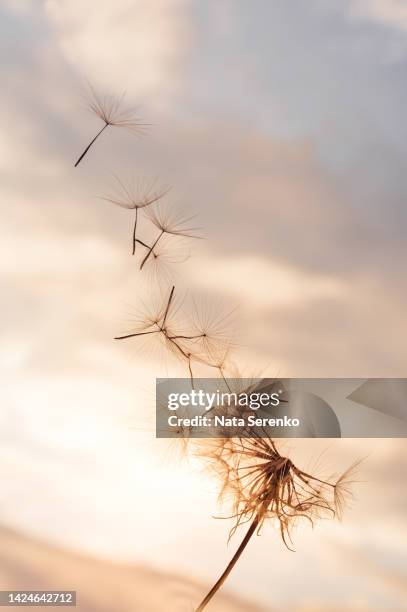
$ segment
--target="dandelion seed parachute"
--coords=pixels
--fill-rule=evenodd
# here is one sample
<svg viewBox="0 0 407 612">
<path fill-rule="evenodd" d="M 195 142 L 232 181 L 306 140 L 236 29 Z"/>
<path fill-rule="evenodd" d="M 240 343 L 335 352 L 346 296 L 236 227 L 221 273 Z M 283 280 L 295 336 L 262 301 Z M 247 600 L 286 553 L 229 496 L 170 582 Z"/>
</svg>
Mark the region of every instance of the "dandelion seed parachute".
<svg viewBox="0 0 407 612">
<path fill-rule="evenodd" d="M 141 135 L 144 131 L 148 124 L 142 122 L 138 116 L 136 108 L 126 108 L 123 106 L 124 98 L 124 94 L 120 96 L 99 96 L 90 85 L 87 102 L 88 109 L 100 119 L 104 124 L 79 157 L 74 166 L 77 167 L 94 143 L 108 126 L 122 128 L 134 134 Z"/>
<path fill-rule="evenodd" d="M 114 339 L 119 340 L 149 336 L 158 336 L 171 353 L 177 358 L 187 364 L 192 385 L 194 378 L 192 365 L 195 361 L 212 365 L 213 353 L 208 350 L 208 342 L 199 342 L 209 338 L 209 330 L 205 332 L 205 327 L 198 331 L 195 326 L 187 325 L 181 323 L 184 319 L 179 312 L 182 305 L 175 297 L 175 286 L 172 287 L 167 298 L 153 308 L 147 309 L 139 319 L 135 328 L 124 335 L 118 336 Z M 210 342 L 216 342 L 216 337 L 212 336 Z M 224 341 L 225 337 L 223 335 L 220 340 Z"/>
<path fill-rule="evenodd" d="M 160 232 L 149 250 L 143 259 L 140 264 L 140 269 L 142 269 L 150 257 L 155 248 L 165 235 L 169 235 L 181 238 L 202 238 L 196 233 L 200 229 L 190 225 L 191 221 L 196 217 L 194 215 L 190 216 L 186 215 L 181 211 L 172 207 L 159 203 L 156 207 L 150 208 L 146 211 L 146 215 L 151 222 Z"/>
<path fill-rule="evenodd" d="M 134 178 L 131 182 L 126 183 L 118 177 L 114 176 L 116 183 L 116 189 L 112 194 L 102 197 L 103 200 L 110 202 L 122 208 L 130 210 L 135 210 L 135 219 L 133 227 L 132 242 L 132 255 L 135 255 L 136 245 L 138 241 L 136 236 L 138 219 L 138 211 L 156 203 L 169 193 L 171 187 L 167 186 L 161 187 L 157 186 L 157 179 L 150 181 L 136 181 Z"/>
</svg>

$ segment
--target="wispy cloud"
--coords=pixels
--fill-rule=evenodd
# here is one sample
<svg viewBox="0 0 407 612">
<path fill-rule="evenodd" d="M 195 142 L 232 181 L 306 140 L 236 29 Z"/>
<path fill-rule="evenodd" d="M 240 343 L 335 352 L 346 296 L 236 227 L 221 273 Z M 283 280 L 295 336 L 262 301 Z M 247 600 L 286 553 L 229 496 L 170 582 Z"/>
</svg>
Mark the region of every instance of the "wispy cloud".
<svg viewBox="0 0 407 612">
<path fill-rule="evenodd" d="M 407 30 L 407 5 L 405 0 L 352 0 L 350 4 L 350 11 L 351 15 L 358 18 L 371 20 L 405 31 Z"/>
</svg>

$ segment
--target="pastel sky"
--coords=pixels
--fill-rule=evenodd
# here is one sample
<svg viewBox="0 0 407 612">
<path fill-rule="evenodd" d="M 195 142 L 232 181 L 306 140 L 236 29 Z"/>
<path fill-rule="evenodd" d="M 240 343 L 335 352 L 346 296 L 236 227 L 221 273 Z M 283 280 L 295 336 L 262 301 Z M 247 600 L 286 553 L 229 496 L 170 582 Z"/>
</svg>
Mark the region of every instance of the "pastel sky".
<svg viewBox="0 0 407 612">
<path fill-rule="evenodd" d="M 3 523 L 63 544 L 108 556 L 138 560 L 211 580 L 228 558 L 225 523 L 211 518 L 216 512 L 214 484 L 174 461 L 169 469 L 152 434 L 154 375 L 179 372 L 176 365 L 151 351 L 141 352 L 135 344 L 114 344 L 112 337 L 128 326 L 138 302 L 148 288 L 129 253 L 132 215 L 95 197 L 108 192 L 113 174 L 157 177 L 172 186 L 171 199 L 196 215 L 206 238 L 195 246 L 187 263 L 174 266 L 178 291 L 237 309 L 239 366 L 286 376 L 405 376 L 406 300 L 406 206 L 407 0 L 395 0 L 199 1 L 174 0 L 3 0 L 0 7 L 2 137 L 0 147 L 2 323 L 0 365 L 3 374 L 2 463 L 6 477 L 0 504 Z M 333 465 L 345 466 L 362 451 L 370 456 L 366 471 L 368 482 L 344 525 L 325 524 L 313 534 L 305 530 L 296 556 L 284 551 L 271 529 L 255 542 L 229 586 L 275 609 L 302 612 L 404 610 L 403 573 L 406 501 L 404 486 L 407 448 L 403 441 L 342 441 L 331 448 Z M 82 92 L 88 80 L 101 92 L 125 94 L 151 126 L 141 139 L 117 129 L 103 135 L 77 169 L 72 165 L 100 125 L 83 107 Z M 318 455 L 322 446 L 303 448 L 304 457 Z M 202 560 L 192 555 L 198 541 L 205 550 Z M 279 585 L 269 601 L 269 582 Z M 290 586 L 295 576 L 298 594 Z"/>
</svg>

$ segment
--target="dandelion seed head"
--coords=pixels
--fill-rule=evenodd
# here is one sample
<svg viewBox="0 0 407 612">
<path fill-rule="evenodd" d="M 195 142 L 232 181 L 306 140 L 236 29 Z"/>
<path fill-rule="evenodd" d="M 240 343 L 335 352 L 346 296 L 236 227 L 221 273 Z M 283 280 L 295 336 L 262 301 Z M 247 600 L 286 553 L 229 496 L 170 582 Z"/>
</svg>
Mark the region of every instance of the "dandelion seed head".
<svg viewBox="0 0 407 612">
<path fill-rule="evenodd" d="M 232 510 L 230 518 L 234 518 L 234 524 L 230 531 L 230 538 L 240 526 L 256 519 L 259 532 L 266 521 L 270 519 L 278 524 L 281 536 L 286 546 L 290 549 L 292 528 L 299 519 L 306 519 L 313 525 L 316 519 L 326 516 L 341 516 L 349 490 L 350 480 L 357 466 L 352 467 L 335 480 L 323 480 L 296 467 L 290 459 L 280 454 L 274 441 L 267 437 L 260 437 L 256 429 L 247 433 L 253 437 L 241 438 L 226 438 L 210 444 L 207 450 L 204 446 L 199 449 L 199 455 L 209 462 L 210 468 L 220 479 L 220 501 L 229 501 Z"/>
</svg>

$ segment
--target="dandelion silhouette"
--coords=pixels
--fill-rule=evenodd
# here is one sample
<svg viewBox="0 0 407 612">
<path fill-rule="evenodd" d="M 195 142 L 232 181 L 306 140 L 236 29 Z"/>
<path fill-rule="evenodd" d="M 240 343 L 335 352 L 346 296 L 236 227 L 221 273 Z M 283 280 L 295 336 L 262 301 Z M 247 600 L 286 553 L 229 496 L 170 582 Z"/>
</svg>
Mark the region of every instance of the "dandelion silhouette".
<svg viewBox="0 0 407 612">
<path fill-rule="evenodd" d="M 212 355 L 212 361 L 210 365 L 214 368 L 217 369 L 225 385 L 229 392 L 232 391 L 226 377 L 226 370 L 228 363 L 231 347 L 231 343 L 227 343 L 224 347 L 220 347 L 216 354 Z"/>
<path fill-rule="evenodd" d="M 89 92 L 87 104 L 89 110 L 99 118 L 104 124 L 103 126 L 88 145 L 75 163 L 76 168 L 95 142 L 108 126 L 122 128 L 134 134 L 141 135 L 148 124 L 142 123 L 137 114 L 137 108 L 125 108 L 123 105 L 125 94 L 118 96 L 99 96 L 91 86 L 89 86 Z"/>
<path fill-rule="evenodd" d="M 116 205 L 129 210 L 135 210 L 135 218 L 132 237 L 132 255 L 135 255 L 136 245 L 137 241 L 149 250 L 149 247 L 142 241 L 138 241 L 136 237 L 138 218 L 138 211 L 152 205 L 169 193 L 171 187 L 156 187 L 157 178 L 150 182 L 136 182 L 135 178 L 131 183 L 127 184 L 122 181 L 119 177 L 115 176 L 117 191 L 108 196 L 102 196 L 103 199 Z"/>
<path fill-rule="evenodd" d="M 140 269 L 142 269 L 152 254 L 155 248 L 165 235 L 178 237 L 200 239 L 201 237 L 196 233 L 200 228 L 191 226 L 191 222 L 195 217 L 195 215 L 187 216 L 180 211 L 166 205 L 159 203 L 156 207 L 146 209 L 146 215 L 153 225 L 159 230 L 159 234 L 140 263 Z"/>
<path fill-rule="evenodd" d="M 158 282 L 160 285 L 171 286 L 173 283 L 175 274 L 174 273 L 173 265 L 185 262 L 190 256 L 190 250 L 185 244 L 175 242 L 170 236 L 164 236 L 160 242 L 153 250 L 144 267 L 147 277 L 154 283 Z M 151 245 L 146 244 L 143 240 L 136 239 L 136 242 L 144 249 L 144 253 L 150 249 Z"/>
<path fill-rule="evenodd" d="M 166 346 L 177 356 L 188 363 L 190 372 L 192 377 L 191 363 L 192 355 L 183 345 L 182 340 L 189 339 L 187 340 L 196 339 L 190 336 L 180 335 L 176 330 L 174 319 L 175 314 L 173 306 L 174 298 L 175 286 L 172 286 L 167 302 L 154 314 L 148 315 L 142 323 L 138 331 L 121 336 L 115 337 L 115 340 L 121 340 L 150 335 L 159 335 L 163 340 Z M 149 250 L 149 254 L 153 252 L 153 246 Z"/>
<path fill-rule="evenodd" d="M 210 368 L 216 369 L 225 384 L 226 388 L 230 389 L 225 374 L 229 364 L 229 360 L 231 351 L 234 346 L 232 326 L 234 311 L 223 310 L 220 308 L 211 308 L 207 305 L 199 305 L 194 299 L 192 315 L 189 318 L 188 327 L 193 335 L 197 338 L 194 354 L 194 360 Z"/>
<path fill-rule="evenodd" d="M 313 526 L 315 520 L 325 515 L 341 517 L 347 499 L 351 496 L 350 485 L 359 462 L 355 463 L 338 478 L 330 480 L 323 480 L 296 467 L 290 459 L 281 455 L 272 439 L 268 437 L 260 437 L 257 429 L 245 432 L 250 437 L 240 438 L 214 439 L 205 442 L 207 447 L 199 452 L 200 456 L 208 460 L 210 467 L 221 479 L 220 499 L 231 495 L 232 503 L 232 513 L 235 523 L 229 534 L 229 540 L 240 526 L 249 523 L 249 527 L 241 543 L 223 573 L 196 609 L 196 612 L 201 612 L 207 605 L 221 587 L 231 572 L 254 533 L 258 533 L 269 518 L 277 521 L 284 544 L 290 549 L 292 525 L 301 518 L 307 519 Z"/>
<path fill-rule="evenodd" d="M 194 376 L 192 366 L 193 362 L 203 363 L 209 366 L 218 368 L 218 365 L 213 363 L 213 354 L 217 346 L 219 351 L 225 343 L 225 332 L 222 326 L 222 320 L 217 321 L 212 317 L 205 321 L 201 320 L 198 326 L 195 320 L 185 323 L 185 316 L 178 316 L 182 304 L 175 304 L 175 286 L 171 287 L 168 299 L 156 307 L 149 309 L 141 316 L 135 331 L 116 337 L 115 340 L 121 340 L 149 336 L 159 336 L 171 353 L 187 364 L 192 386 L 194 382 Z"/>
</svg>

